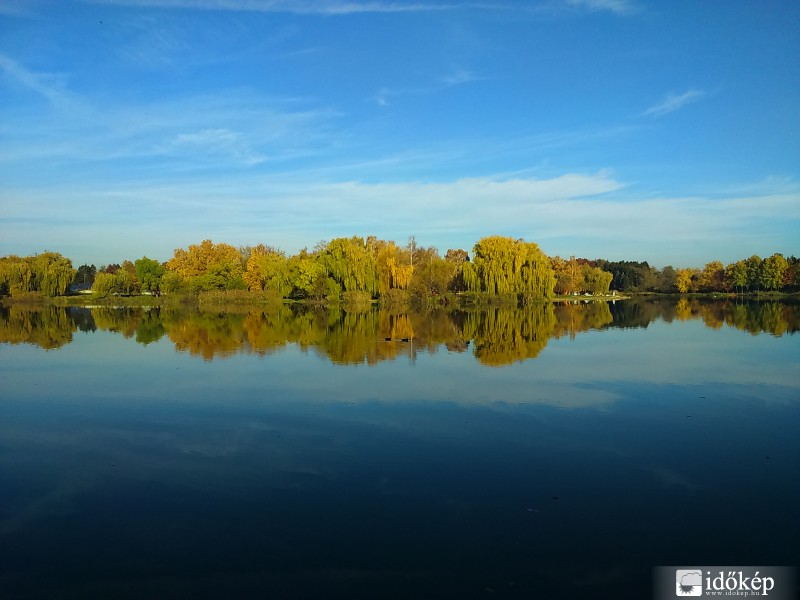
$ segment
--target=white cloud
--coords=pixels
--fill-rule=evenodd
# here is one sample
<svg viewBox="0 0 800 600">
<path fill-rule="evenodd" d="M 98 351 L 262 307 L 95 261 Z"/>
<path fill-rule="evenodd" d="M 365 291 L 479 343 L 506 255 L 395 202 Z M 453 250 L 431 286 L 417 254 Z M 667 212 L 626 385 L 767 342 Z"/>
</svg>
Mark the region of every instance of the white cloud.
<svg viewBox="0 0 800 600">
<path fill-rule="evenodd" d="M 322 239 L 354 235 L 373 235 L 402 242 L 413 233 L 421 244 L 470 249 L 481 236 L 497 234 L 521 237 L 538 243 L 549 254 L 646 260 L 658 265 L 699 266 L 715 258 L 727 263 L 754 254 L 792 253 L 791 228 L 800 223 L 800 186 L 758 190 L 753 187 L 747 195 L 639 198 L 607 172 L 566 174 L 549 178 L 516 178 L 486 177 L 437 182 L 364 183 L 360 181 L 314 182 L 309 175 L 271 177 L 256 173 L 200 178 L 190 175 L 168 184 L 131 179 L 76 187 L 61 185 L 41 189 L 5 190 L 1 199 L 7 233 L 0 245 L 0 253 L 25 254 L 43 250 L 30 244 L 43 237 L 36 232 L 48 229 L 47 243 L 80 263 L 112 260 L 109 251 L 122 258 L 146 255 L 168 259 L 173 249 L 208 238 L 235 244 L 267 242 L 293 253 Z M 189 144 L 227 136 L 225 132 L 201 132 L 182 139 Z M 86 254 L 87 239 L 97 247 L 93 254 Z M 82 213 L 76 215 L 74 205 L 82 205 Z M 777 224 L 790 233 L 777 233 Z"/>
<path fill-rule="evenodd" d="M 643 114 L 658 117 L 665 115 L 678 110 L 691 103 L 698 101 L 706 95 L 703 91 L 691 89 L 682 94 L 669 94 L 662 100 L 656 104 L 645 110 Z"/>
</svg>

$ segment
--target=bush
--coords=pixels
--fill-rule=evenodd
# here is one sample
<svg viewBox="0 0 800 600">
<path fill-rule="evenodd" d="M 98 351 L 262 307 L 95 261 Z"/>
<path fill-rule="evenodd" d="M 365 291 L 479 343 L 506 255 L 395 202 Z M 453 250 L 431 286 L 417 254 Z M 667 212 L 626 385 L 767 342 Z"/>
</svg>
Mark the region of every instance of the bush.
<svg viewBox="0 0 800 600">
<path fill-rule="evenodd" d="M 368 292 L 358 291 L 348 291 L 341 294 L 344 305 L 351 310 L 370 307 L 372 303 L 372 297 Z"/>
<path fill-rule="evenodd" d="M 402 308 L 406 308 L 409 303 L 409 296 L 408 291 L 394 288 L 386 291 L 381 294 L 379 300 L 380 306 L 391 309 Z"/>
</svg>

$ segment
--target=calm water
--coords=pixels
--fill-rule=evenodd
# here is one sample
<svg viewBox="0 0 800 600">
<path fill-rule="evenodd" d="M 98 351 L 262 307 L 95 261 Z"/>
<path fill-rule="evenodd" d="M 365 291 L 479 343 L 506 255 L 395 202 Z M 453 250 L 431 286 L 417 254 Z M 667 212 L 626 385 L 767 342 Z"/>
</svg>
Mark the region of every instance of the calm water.
<svg viewBox="0 0 800 600">
<path fill-rule="evenodd" d="M 0 310 L 0 596 L 18 598 L 649 598 L 654 565 L 800 565 L 800 339 L 797 304 L 663 302 L 544 306 L 525 312 L 505 310 L 430 315 L 296 311 L 195 312 L 97 309 Z"/>
</svg>

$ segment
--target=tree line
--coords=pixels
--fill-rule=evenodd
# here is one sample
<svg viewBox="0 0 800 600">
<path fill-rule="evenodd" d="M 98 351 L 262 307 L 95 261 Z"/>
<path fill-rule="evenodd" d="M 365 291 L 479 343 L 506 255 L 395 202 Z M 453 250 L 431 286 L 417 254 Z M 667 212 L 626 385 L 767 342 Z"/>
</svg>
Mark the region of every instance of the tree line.
<svg viewBox="0 0 800 600">
<path fill-rule="evenodd" d="M 611 289 L 623 292 L 700 293 L 718 292 L 725 293 L 746 293 L 774 291 L 797 291 L 800 287 L 800 259 L 793 256 L 786 258 L 782 254 L 776 253 L 766 258 L 762 258 L 756 255 L 725 265 L 719 261 L 708 262 L 703 268 L 684 268 L 676 269 L 669 265 L 660 270 L 650 266 L 647 262 L 621 261 L 614 262 L 603 260 L 593 261 L 596 266 L 612 274 Z"/>
<path fill-rule="evenodd" d="M 792 291 L 800 288 L 800 260 L 778 254 L 762 259 L 756 255 L 726 266 L 716 260 L 699 269 L 652 268 L 647 262 L 549 257 L 533 242 L 501 236 L 485 236 L 474 245 L 471 254 L 461 249 L 450 249 L 442 257 L 436 248 L 420 246 L 413 237 L 404 245 L 372 237 L 353 237 L 321 242 L 312 250 L 304 249 L 292 256 L 277 248 L 263 244 L 238 247 L 209 240 L 175 250 L 172 258 L 163 263 L 147 257 L 102 266 L 84 265 L 74 269 L 70 260 L 53 251 L 29 257 L 8 256 L 0 258 L 0 295 L 20 295 L 38 293 L 47 296 L 65 295 L 72 289 L 90 289 L 98 296 L 146 294 L 194 294 L 222 290 L 242 290 L 272 298 L 332 302 L 367 302 L 377 299 L 387 303 L 409 302 L 433 306 L 450 304 L 457 298 L 502 297 L 521 304 L 561 295 L 587 294 L 602 295 L 610 291 L 662 293 Z"/>
</svg>

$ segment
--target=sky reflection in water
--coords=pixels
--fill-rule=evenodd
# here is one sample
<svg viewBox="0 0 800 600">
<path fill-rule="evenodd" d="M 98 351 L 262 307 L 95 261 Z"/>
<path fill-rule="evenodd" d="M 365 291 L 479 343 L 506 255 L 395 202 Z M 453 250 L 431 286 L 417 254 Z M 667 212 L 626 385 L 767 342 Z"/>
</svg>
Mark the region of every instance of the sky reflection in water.
<svg viewBox="0 0 800 600">
<path fill-rule="evenodd" d="M 661 564 L 798 564 L 800 465 L 796 431 L 800 420 L 800 345 L 795 335 L 750 335 L 729 325 L 711 329 L 702 318 L 666 321 L 662 314 L 645 328 L 619 328 L 619 314 L 602 326 L 569 332 L 560 314 L 554 318 L 565 333 L 545 341 L 534 358 L 487 369 L 474 355 L 480 327 L 454 351 L 428 340 L 420 352 L 401 342 L 391 359 L 360 366 L 334 363 L 321 345 L 290 342 L 271 353 L 239 352 L 203 361 L 189 351 L 178 352 L 170 330 L 145 346 L 100 326 L 90 333 L 73 331 L 72 342 L 50 351 L 29 344 L 0 344 L 0 584 L 15 597 L 290 597 L 554 597 L 633 598 L 649 592 L 651 567 Z"/>
</svg>

